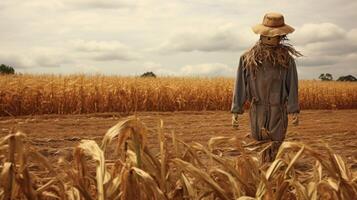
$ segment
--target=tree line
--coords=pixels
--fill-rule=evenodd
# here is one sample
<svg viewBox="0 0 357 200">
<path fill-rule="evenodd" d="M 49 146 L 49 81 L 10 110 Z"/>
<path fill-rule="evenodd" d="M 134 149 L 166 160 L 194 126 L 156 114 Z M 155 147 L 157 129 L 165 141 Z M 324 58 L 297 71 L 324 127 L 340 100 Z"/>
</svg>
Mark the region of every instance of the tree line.
<svg viewBox="0 0 357 200">
<path fill-rule="evenodd" d="M 351 75 L 347 75 L 345 76 L 341 76 L 337 79 L 335 80 L 338 81 L 353 81 L 351 82 L 357 81 L 357 78 Z M 332 74 L 328 73 L 324 73 L 320 75 L 319 78 L 320 80 L 325 81 L 332 81 L 334 80 Z"/>
<path fill-rule="evenodd" d="M 2 75 L 11 74 L 15 74 L 15 69 L 11 66 L 3 64 L 1 64 L 0 67 L 0 74 Z M 333 81 L 333 75 L 329 73 L 322 73 L 318 78 L 323 81 Z M 357 78 L 351 75 L 347 75 L 345 76 L 341 76 L 335 81 L 357 81 Z M 145 72 L 139 77 L 148 77 L 155 78 L 157 77 L 155 73 L 151 72 Z"/>
</svg>

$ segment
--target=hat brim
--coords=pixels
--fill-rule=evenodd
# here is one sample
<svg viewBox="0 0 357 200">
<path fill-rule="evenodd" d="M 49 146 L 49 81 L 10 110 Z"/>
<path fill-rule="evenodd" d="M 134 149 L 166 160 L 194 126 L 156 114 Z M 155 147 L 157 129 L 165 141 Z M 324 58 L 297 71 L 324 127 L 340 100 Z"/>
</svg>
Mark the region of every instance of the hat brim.
<svg viewBox="0 0 357 200">
<path fill-rule="evenodd" d="M 284 26 L 278 27 L 269 27 L 262 25 L 264 24 L 259 24 L 257 25 L 252 27 L 253 32 L 257 34 L 259 34 L 265 36 L 272 37 L 277 36 L 286 35 L 290 33 L 294 32 L 295 29 L 290 26 L 286 24 Z"/>
</svg>

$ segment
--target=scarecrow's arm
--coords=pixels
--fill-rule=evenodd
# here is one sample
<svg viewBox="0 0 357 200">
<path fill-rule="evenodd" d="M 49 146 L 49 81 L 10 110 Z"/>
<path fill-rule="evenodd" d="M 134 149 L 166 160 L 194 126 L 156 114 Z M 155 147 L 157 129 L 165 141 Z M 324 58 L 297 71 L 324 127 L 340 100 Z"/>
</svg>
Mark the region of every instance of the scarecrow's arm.
<svg viewBox="0 0 357 200">
<path fill-rule="evenodd" d="M 233 94 L 232 102 L 231 113 L 234 113 L 243 114 L 244 110 L 243 107 L 246 100 L 246 82 L 245 71 L 243 67 L 243 59 L 241 56 L 240 60 L 237 73 L 234 87 Z"/>
<path fill-rule="evenodd" d="M 298 76 L 296 66 L 294 59 L 291 59 L 291 61 L 288 70 L 286 82 L 286 87 L 288 92 L 287 107 L 287 112 L 290 113 L 299 113 L 300 111 L 298 95 Z"/>
</svg>

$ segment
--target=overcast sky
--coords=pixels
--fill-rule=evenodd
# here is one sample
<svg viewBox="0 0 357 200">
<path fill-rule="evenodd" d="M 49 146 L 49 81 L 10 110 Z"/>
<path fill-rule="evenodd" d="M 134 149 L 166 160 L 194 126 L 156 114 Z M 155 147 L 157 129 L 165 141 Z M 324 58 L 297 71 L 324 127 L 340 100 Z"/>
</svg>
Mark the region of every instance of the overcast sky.
<svg viewBox="0 0 357 200">
<path fill-rule="evenodd" d="M 297 29 L 289 36 L 293 45 L 306 56 L 297 60 L 300 79 L 312 79 L 323 73 L 331 73 L 336 77 L 349 74 L 357 76 L 357 0 L 302 0 L 298 1 L 276 0 L 265 1 L 251 0 L 25 0 L 0 0 L 0 63 L 14 66 L 16 71 L 30 73 L 98 73 L 114 75 L 138 75 L 146 71 L 152 71 L 158 74 L 182 76 L 183 75 L 206 76 L 234 76 L 239 58 L 243 51 L 253 45 L 258 38 L 251 30 L 251 26 L 261 22 L 264 14 L 271 11 L 284 13 L 286 23 Z"/>
</svg>

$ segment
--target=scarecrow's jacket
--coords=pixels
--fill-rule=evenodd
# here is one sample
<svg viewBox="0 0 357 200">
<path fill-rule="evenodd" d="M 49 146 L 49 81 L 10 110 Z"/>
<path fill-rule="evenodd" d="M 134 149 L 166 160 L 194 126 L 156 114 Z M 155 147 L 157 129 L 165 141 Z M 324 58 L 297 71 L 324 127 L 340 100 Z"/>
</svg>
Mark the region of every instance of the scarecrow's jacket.
<svg viewBox="0 0 357 200">
<path fill-rule="evenodd" d="M 250 124 L 253 138 L 257 140 L 262 140 L 263 131 L 269 135 L 272 140 L 277 141 L 283 141 L 287 130 L 288 118 L 287 113 L 299 113 L 298 90 L 298 77 L 295 62 L 293 58 L 290 58 L 288 68 L 275 65 L 267 61 L 258 66 L 258 70 L 254 73 L 252 69 L 246 66 L 244 62 L 244 54 L 240 59 L 240 60 L 235 83 L 231 112 L 241 114 L 244 112 L 243 108 L 246 101 L 250 101 Z"/>
</svg>

